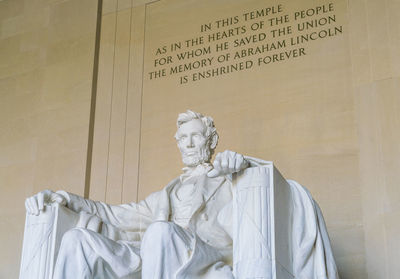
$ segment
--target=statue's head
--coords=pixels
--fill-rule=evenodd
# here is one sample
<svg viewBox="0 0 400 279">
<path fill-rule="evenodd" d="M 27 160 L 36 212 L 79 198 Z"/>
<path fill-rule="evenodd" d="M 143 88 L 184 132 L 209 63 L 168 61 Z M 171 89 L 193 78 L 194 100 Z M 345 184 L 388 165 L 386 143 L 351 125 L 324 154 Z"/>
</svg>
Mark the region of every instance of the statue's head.
<svg viewBox="0 0 400 279">
<path fill-rule="evenodd" d="M 209 162 L 218 142 L 218 135 L 212 118 L 190 110 L 187 110 L 187 112 L 179 114 L 177 121 L 177 131 L 174 138 L 177 140 L 177 144 L 182 156 L 182 160 L 185 165 L 189 167 L 194 167 L 202 163 Z"/>
</svg>

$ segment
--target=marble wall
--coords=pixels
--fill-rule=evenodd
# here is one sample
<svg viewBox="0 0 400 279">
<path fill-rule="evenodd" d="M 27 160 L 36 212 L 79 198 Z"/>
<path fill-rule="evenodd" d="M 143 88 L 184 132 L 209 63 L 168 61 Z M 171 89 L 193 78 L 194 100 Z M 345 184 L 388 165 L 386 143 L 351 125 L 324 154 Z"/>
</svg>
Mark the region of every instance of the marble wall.
<svg viewBox="0 0 400 279">
<path fill-rule="evenodd" d="M 92 171 L 91 197 L 115 203 L 137 200 L 162 187 L 171 179 L 180 173 L 180 161 L 173 137 L 177 112 L 190 108 L 212 115 L 220 132 L 219 152 L 228 148 L 242 153 L 275 161 L 278 167 L 287 178 L 295 179 L 307 186 L 321 206 L 325 216 L 342 278 L 393 278 L 399 271 L 393 259 L 397 259 L 400 227 L 396 221 L 399 213 L 398 166 L 398 133 L 399 119 L 396 113 L 399 103 L 399 58 L 394 55 L 399 46 L 399 21 L 394 14 L 399 3 L 390 0 L 383 2 L 369 0 L 349 1 L 268 1 L 195 1 L 156 1 L 104 1 L 100 58 L 100 83 L 96 119 L 103 119 L 95 125 L 94 149 Z M 179 85 L 178 75 L 149 80 L 149 72 L 154 70 L 157 46 L 192 38 L 199 33 L 199 26 L 203 23 L 269 5 L 282 3 L 289 13 L 303 8 L 333 3 L 337 22 L 343 27 L 343 33 L 327 40 L 319 40 L 306 46 L 308 52 L 306 56 L 261 68 Z M 154 175 L 155 167 L 161 171 Z"/>
<path fill-rule="evenodd" d="M 0 277 L 13 278 L 17 275 L 23 227 L 23 201 L 25 197 L 44 188 L 63 188 L 79 194 L 89 193 L 89 198 L 114 203 L 137 201 L 161 187 L 180 173 L 181 163 L 173 137 L 177 113 L 190 108 L 213 116 L 220 134 L 219 151 L 230 149 L 252 156 L 274 161 L 285 177 L 297 180 L 308 188 L 319 203 L 325 216 L 341 278 L 357 279 L 372 278 L 393 279 L 399 273 L 400 223 L 399 159 L 400 151 L 399 124 L 400 57 L 396 55 L 400 45 L 399 3 L 395 0 L 272 1 L 248 0 L 197 1 L 193 0 L 104 0 L 100 3 L 102 8 L 98 66 L 98 79 L 92 82 L 94 64 L 97 1 L 5 1 L 0 1 L 0 70 L 2 141 L 0 185 L 6 194 L 2 199 L 0 238 L 2 242 Z M 180 84 L 179 74 L 150 80 L 149 72 L 154 70 L 157 47 L 202 35 L 199 29 L 201 24 L 270 6 L 283 5 L 286 13 L 293 15 L 295 11 L 332 3 L 336 22 L 344 30 L 338 35 L 304 44 L 306 55 L 221 76 Z M 90 122 L 90 112 L 94 118 L 94 127 Z M 95 99 L 90 96 L 93 89 L 97 95 Z M 155 175 L 153 169 L 161 170 Z"/>
<path fill-rule="evenodd" d="M 350 47 L 352 54 L 352 80 L 357 124 L 358 140 L 359 173 L 363 212 L 363 227 L 364 233 L 366 265 L 368 278 L 396 278 L 400 272 L 400 266 L 396 264 L 400 254 L 400 195 L 400 175 L 399 171 L 400 167 L 400 120 L 398 111 L 400 106 L 400 57 L 396 54 L 400 46 L 400 21 L 397 10 L 400 6 L 400 2 L 391 0 L 382 2 L 368 0 L 366 1 L 350 1 L 349 5 L 350 37 Z"/>
<path fill-rule="evenodd" d="M 0 0 L 0 187 L 1 191 L 0 202 L 0 278 L 18 278 L 25 215 L 24 204 L 25 198 L 45 188 L 54 189 L 64 188 L 83 195 L 85 184 L 86 165 L 94 56 L 97 9 L 97 1 L 89 0 L 46 1 L 26 0 Z"/>
</svg>

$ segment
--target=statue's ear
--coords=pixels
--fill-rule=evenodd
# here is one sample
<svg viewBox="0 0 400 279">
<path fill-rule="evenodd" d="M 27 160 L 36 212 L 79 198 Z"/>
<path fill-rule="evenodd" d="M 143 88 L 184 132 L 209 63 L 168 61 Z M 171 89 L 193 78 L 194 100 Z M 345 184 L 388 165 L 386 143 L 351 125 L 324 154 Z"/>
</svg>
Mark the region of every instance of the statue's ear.
<svg viewBox="0 0 400 279">
<path fill-rule="evenodd" d="M 218 134 L 216 133 L 211 137 L 210 142 L 211 140 L 210 144 L 210 148 L 212 149 L 215 149 L 217 145 L 218 141 Z"/>
</svg>

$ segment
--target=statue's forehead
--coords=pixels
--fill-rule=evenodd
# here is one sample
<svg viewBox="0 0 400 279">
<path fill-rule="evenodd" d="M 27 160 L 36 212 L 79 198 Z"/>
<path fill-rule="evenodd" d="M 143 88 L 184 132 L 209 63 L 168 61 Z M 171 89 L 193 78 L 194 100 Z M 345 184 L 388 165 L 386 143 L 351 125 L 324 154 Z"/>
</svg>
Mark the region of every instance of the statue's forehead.
<svg viewBox="0 0 400 279">
<path fill-rule="evenodd" d="M 195 119 L 191 120 L 182 124 L 178 129 L 178 133 L 182 134 L 185 133 L 191 133 L 196 132 L 205 133 L 206 129 L 206 128 L 203 122 L 199 119 Z"/>
</svg>

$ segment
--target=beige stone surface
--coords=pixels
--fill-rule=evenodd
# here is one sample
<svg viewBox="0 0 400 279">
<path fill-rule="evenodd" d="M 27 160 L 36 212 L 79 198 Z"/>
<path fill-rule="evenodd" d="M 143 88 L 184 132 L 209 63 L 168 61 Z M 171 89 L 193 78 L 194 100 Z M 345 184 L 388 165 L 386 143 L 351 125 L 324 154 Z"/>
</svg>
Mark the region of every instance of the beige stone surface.
<svg viewBox="0 0 400 279">
<path fill-rule="evenodd" d="M 380 92 L 399 92 L 398 84 L 391 79 L 398 78 L 400 66 L 396 52 L 399 46 L 399 22 L 396 11 L 397 1 L 333 1 L 338 22 L 343 25 L 343 35 L 308 43 L 306 56 L 224 76 L 179 86 L 178 77 L 170 77 L 149 81 L 148 72 L 153 68 L 155 48 L 174 41 L 188 39 L 199 33 L 199 25 L 208 21 L 230 16 L 265 6 L 263 1 L 190 1 L 172 0 L 168 1 L 134 1 L 132 29 L 144 29 L 131 37 L 131 70 L 129 83 L 134 81 L 130 92 L 138 102 L 127 103 L 126 113 L 136 120 L 125 127 L 132 130 L 132 137 L 126 137 L 124 155 L 119 151 L 122 157 L 131 152 L 131 167 L 124 170 L 123 190 L 129 189 L 131 196 L 140 199 L 159 189 L 180 172 L 180 160 L 173 137 L 177 112 L 190 108 L 213 116 L 220 133 L 219 151 L 229 148 L 242 153 L 274 161 L 287 178 L 292 178 L 306 185 L 320 205 L 325 215 L 340 273 L 342 278 L 392 278 L 398 268 L 389 260 L 396 256 L 399 237 L 395 235 L 399 228 L 395 219 L 399 212 L 397 177 L 396 145 L 400 136 L 393 132 L 378 137 L 377 131 L 384 129 L 387 133 L 396 129 L 398 99 L 392 96 L 377 102 L 377 96 L 372 93 L 380 85 Z M 320 5 L 320 1 L 273 1 L 270 5 L 283 3 L 288 11 Z M 142 19 L 136 15 L 139 7 L 145 15 Z M 121 192 L 122 201 L 130 201 L 129 197 Z M 144 47 L 144 71 L 140 58 Z M 114 10 L 108 9 L 107 16 L 119 9 L 114 5 Z M 385 191 L 375 185 L 385 185 Z M 115 58 L 108 67 L 116 65 Z M 136 167 L 135 160 L 139 161 L 138 173 Z M 162 170 L 155 175 L 154 168 Z M 103 111 L 96 110 L 100 118 Z M 113 167 L 109 165 L 107 171 L 113 171 Z M 93 184 L 92 193 L 98 191 Z M 386 105 L 393 108 L 386 111 Z"/>
<path fill-rule="evenodd" d="M 98 88 L 96 94 L 96 109 L 93 146 L 91 180 L 90 197 L 97 200 L 105 200 L 106 196 L 107 175 L 108 157 L 108 143 L 110 139 L 110 125 L 111 107 L 110 103 L 112 99 L 113 85 L 113 65 L 115 42 L 116 14 L 110 14 L 102 17 L 102 25 L 100 39 L 100 54 L 99 61 L 98 84 Z"/>
<path fill-rule="evenodd" d="M 133 200 L 137 200 L 138 191 L 137 187 L 139 172 L 139 168 L 141 120 L 141 102 L 142 96 L 141 92 L 143 80 L 143 48 L 144 26 L 144 19 L 145 11 L 143 6 L 140 6 L 132 9 L 130 56 L 130 61 L 128 87 L 126 125 L 124 162 L 123 193 L 121 202 L 125 203 Z"/>
<path fill-rule="evenodd" d="M 110 126 L 109 156 L 108 160 L 109 172 L 108 170 L 107 184 L 106 201 L 110 203 L 121 203 L 122 183 L 124 174 L 123 159 L 125 144 L 127 90 L 129 67 L 129 54 L 130 46 L 129 44 L 130 40 L 131 10 L 126 9 L 117 12 L 114 56 L 113 85 L 112 92 Z"/>
<path fill-rule="evenodd" d="M 142 45 L 144 10 L 141 6 L 137 8 L 120 10 L 116 13 L 103 14 L 100 55 L 99 84 L 96 106 L 96 112 L 95 131 L 92 167 L 92 175 L 90 191 L 90 197 L 94 199 L 105 200 L 110 203 L 118 203 L 136 200 L 137 190 L 138 151 L 140 130 L 141 87 L 142 61 Z"/>
<path fill-rule="evenodd" d="M 88 0 L 48 1 L 17 1 L 0 1 L 0 188 L 2 192 L 0 199 L 0 245 L 2 249 L 0 256 L 0 278 L 18 278 L 25 215 L 24 204 L 25 198 L 45 188 L 56 189 L 64 188 L 79 194 L 84 194 L 90 108 L 94 52 L 94 45 L 97 9 L 97 1 Z"/>
<path fill-rule="evenodd" d="M 341 278 L 358 279 L 393 279 L 399 274 L 400 229 L 399 144 L 400 40 L 399 2 L 395 0 L 334 0 L 336 19 L 343 27 L 343 34 L 307 43 L 305 56 L 201 81 L 180 85 L 178 75 L 149 81 L 149 72 L 153 67 L 156 47 L 179 40 L 186 40 L 199 33 L 199 24 L 276 4 L 283 4 L 287 12 L 328 3 L 314 0 L 296 1 L 227 0 L 219 1 L 170 0 L 148 1 L 103 0 L 100 51 L 89 197 L 113 203 L 136 201 L 161 188 L 179 173 L 182 166 L 174 138 L 176 114 L 189 108 L 213 116 L 220 134 L 218 150 L 231 149 L 244 154 L 274 161 L 284 176 L 299 181 L 309 189 L 322 208 L 330 235 Z M 97 1 L 18 1 L 0 1 L 0 184 L 3 191 L 0 214 L 0 238 L 4 253 L 0 253 L 0 278 L 17 278 L 24 219 L 23 201 L 26 197 L 44 188 L 65 189 L 82 195 L 84 191 L 91 94 Z"/>
<path fill-rule="evenodd" d="M 399 130 L 400 120 L 398 115 L 400 100 L 398 92 L 400 88 L 399 78 L 391 78 L 373 82 L 359 87 L 357 92 L 358 102 L 360 154 L 360 174 L 363 187 L 362 191 L 363 203 L 363 215 L 367 256 L 367 269 L 372 278 L 395 278 L 399 272 L 399 266 L 393 262 L 398 256 L 399 237 L 398 233 L 400 228 L 399 222 L 397 222 L 400 210 L 400 198 L 398 186 L 400 178 L 399 171 L 399 154 L 400 150 L 399 139 Z"/>
</svg>

